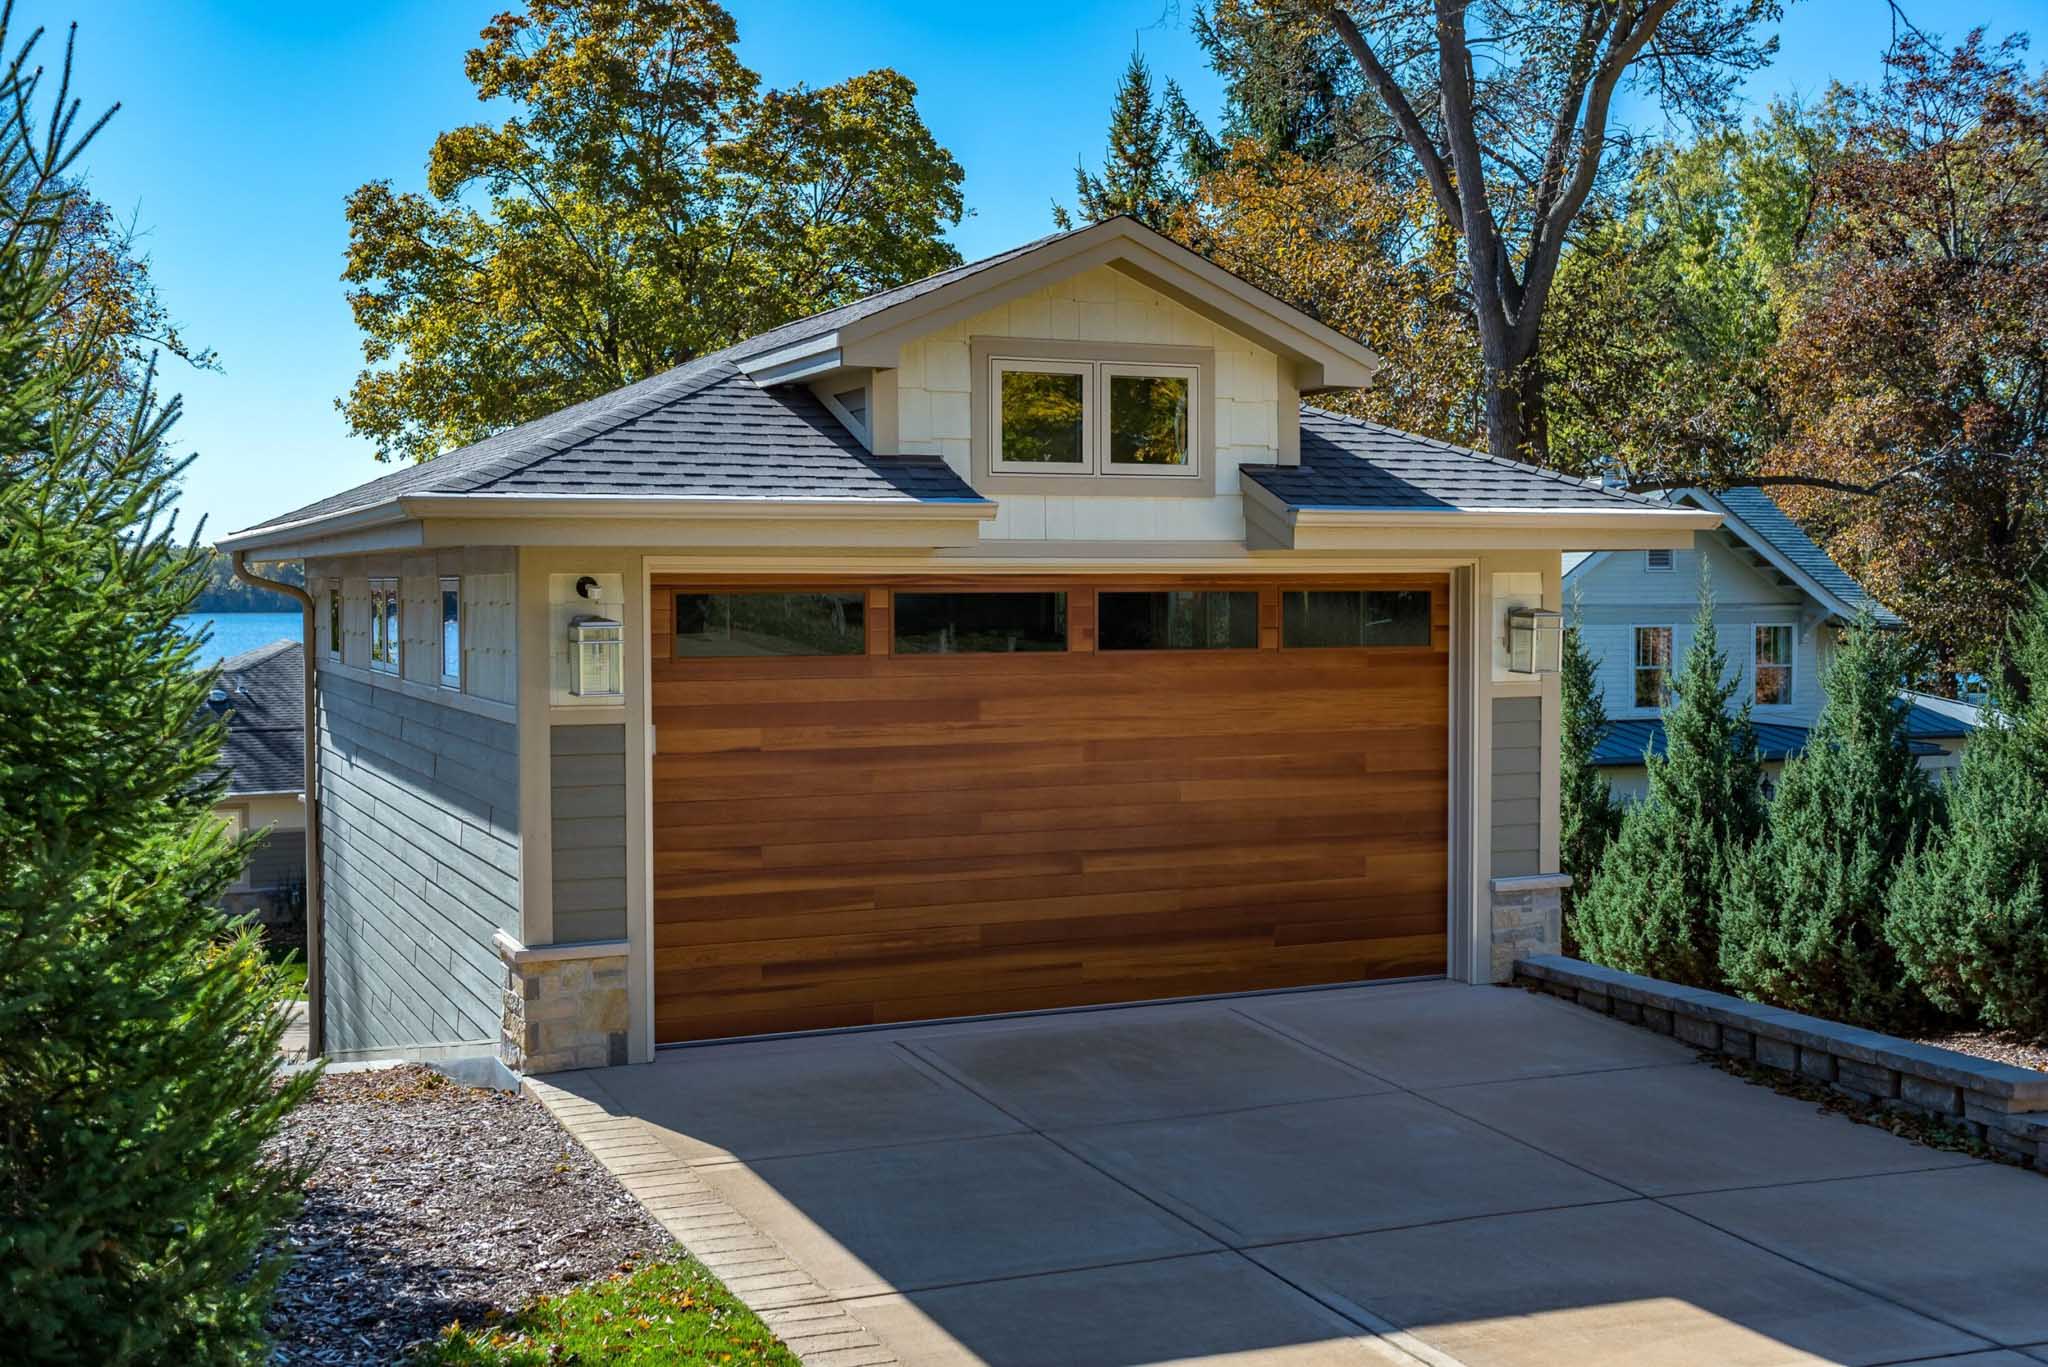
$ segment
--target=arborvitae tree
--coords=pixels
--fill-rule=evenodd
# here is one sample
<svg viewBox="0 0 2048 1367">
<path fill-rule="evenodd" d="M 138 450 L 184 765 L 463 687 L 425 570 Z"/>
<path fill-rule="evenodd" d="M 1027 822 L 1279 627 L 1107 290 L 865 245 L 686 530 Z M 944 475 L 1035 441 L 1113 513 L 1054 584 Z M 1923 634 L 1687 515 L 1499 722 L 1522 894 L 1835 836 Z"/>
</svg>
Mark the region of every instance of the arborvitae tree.
<svg viewBox="0 0 2048 1367">
<path fill-rule="evenodd" d="M 1788 761 L 1771 802 L 1766 831 L 1736 867 L 1724 904 L 1719 962 L 1728 986 L 1744 995 L 1789 1008 L 1878 1028 L 1898 1029 L 1914 999 L 1885 934 L 1886 898 L 1897 866 L 1918 841 L 1932 810 L 1931 784 L 1912 753 L 1898 692 L 1907 662 L 1897 643 L 1865 622 L 1855 627 L 1823 678 L 1827 698 L 1803 755 Z"/>
<path fill-rule="evenodd" d="M 68 280 L 50 228 L 64 219 L 75 107 L 59 89 L 51 133 L 30 132 L 37 77 L 21 52 L 0 85 L 0 493 L 0 897 L 0 1337 L 14 1362 L 84 1364 L 260 1362 L 264 1355 L 263 1313 L 280 1264 L 271 1239 L 292 1208 L 301 1173 L 264 1153 L 311 1078 L 278 1086 L 276 984 L 250 934 L 228 935 L 216 904 L 247 856 L 213 814 L 220 728 L 197 720 L 213 681 L 174 622 L 206 583 L 205 552 L 174 541 L 169 512 L 175 474 L 159 457 L 176 405 L 155 406 L 145 383 L 117 400 L 99 352 L 114 336 L 107 326 L 60 334 L 52 318 Z"/>
<path fill-rule="evenodd" d="M 1076 213 L 1081 221 L 1092 224 L 1124 213 L 1152 227 L 1163 230 L 1174 212 L 1189 199 L 1187 189 L 1176 173 L 1176 156 L 1166 132 L 1167 107 L 1182 103 L 1176 86 L 1169 79 L 1162 100 L 1154 99 L 1150 73 L 1140 53 L 1134 51 L 1117 87 L 1103 169 L 1099 177 L 1078 164 L 1076 170 L 1077 209 L 1074 214 L 1056 203 L 1052 214 L 1061 229 L 1072 227 Z"/>
<path fill-rule="evenodd" d="M 2027 681 L 2027 702 L 2010 711 L 1993 711 L 1972 736 L 1946 792 L 1947 823 L 1932 835 L 1923 851 L 1902 865 L 1890 899 L 1886 932 L 1907 973 L 1936 1006 L 1994 1027 L 2048 1038 L 2048 593 L 2038 592 L 2010 647 L 2006 673 Z"/>
<path fill-rule="evenodd" d="M 1610 782 L 1594 762 L 1594 752 L 1609 723 L 1596 676 L 1596 662 L 1586 649 L 1577 621 L 1565 630 L 1560 684 L 1562 714 L 1560 851 L 1563 871 L 1573 879 L 1565 894 L 1565 913 L 1568 927 L 1578 901 L 1590 888 L 1606 849 L 1620 826 L 1622 811 L 1612 794 Z"/>
<path fill-rule="evenodd" d="M 1674 700 L 1665 710 L 1666 755 L 1647 757 L 1648 796 L 1628 809 L 1590 890 L 1579 900 L 1574 928 L 1583 955 L 1614 968 L 1699 986 L 1719 986 L 1718 926 L 1730 869 L 1762 828 L 1762 772 L 1748 706 L 1729 708 L 1740 678 L 1729 678 L 1714 626 L 1712 590 L 1703 571 L 1692 642 L 1680 675 L 1673 681 Z"/>
</svg>

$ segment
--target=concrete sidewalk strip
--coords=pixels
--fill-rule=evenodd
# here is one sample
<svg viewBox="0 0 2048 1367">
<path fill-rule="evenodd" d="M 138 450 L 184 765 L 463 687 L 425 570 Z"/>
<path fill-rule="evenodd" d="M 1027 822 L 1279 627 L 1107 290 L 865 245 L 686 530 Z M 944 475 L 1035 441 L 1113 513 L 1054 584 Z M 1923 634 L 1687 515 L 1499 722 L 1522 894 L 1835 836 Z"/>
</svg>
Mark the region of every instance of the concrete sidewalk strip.
<svg viewBox="0 0 2048 1367">
<path fill-rule="evenodd" d="M 772 1241 L 738 1215 L 641 1119 L 614 1115 L 597 1102 L 541 1079 L 526 1079 L 525 1088 L 570 1134 L 594 1153 L 682 1246 L 775 1330 L 778 1325 L 767 1317 L 792 1306 L 805 1306 L 802 1331 L 784 1340 L 808 1367 L 892 1367 L 898 1360 L 869 1329 L 838 1303 Z M 650 1144 L 660 1161 L 620 1168 L 606 1154 L 606 1150 L 644 1152 Z"/>
</svg>

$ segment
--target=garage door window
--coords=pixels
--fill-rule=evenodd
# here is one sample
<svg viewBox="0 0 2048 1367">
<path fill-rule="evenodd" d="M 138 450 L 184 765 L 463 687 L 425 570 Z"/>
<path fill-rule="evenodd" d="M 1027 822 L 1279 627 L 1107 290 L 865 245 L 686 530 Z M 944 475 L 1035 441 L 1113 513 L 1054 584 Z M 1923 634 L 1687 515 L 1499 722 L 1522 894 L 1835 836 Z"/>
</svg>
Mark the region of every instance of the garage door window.
<svg viewBox="0 0 2048 1367">
<path fill-rule="evenodd" d="M 864 594 L 858 593 L 681 593 L 675 596 L 674 656 L 681 657 L 812 656 L 860 654 L 865 646 Z"/>
<path fill-rule="evenodd" d="M 1256 591 L 1167 591 L 1163 592 L 1102 592 L 1098 599 L 1098 638 L 1103 651 L 1182 649 L 1256 649 L 1258 644 L 1258 595 Z"/>
<path fill-rule="evenodd" d="M 1283 645 L 1288 648 L 1395 646 L 1428 646 L 1431 642 L 1431 596 L 1428 590 L 1312 590 L 1283 592 Z"/>
<path fill-rule="evenodd" d="M 1064 592 L 924 593 L 902 592 L 893 595 L 894 651 L 898 654 L 949 654 L 1065 651 L 1067 647 L 1066 596 Z"/>
</svg>

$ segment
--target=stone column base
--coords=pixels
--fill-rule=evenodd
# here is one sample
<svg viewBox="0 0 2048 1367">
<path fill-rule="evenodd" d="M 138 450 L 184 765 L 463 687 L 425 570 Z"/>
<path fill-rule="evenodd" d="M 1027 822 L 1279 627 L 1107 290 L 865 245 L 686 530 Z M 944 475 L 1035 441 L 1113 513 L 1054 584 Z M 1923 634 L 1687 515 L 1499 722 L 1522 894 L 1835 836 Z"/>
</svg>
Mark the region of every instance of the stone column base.
<svg viewBox="0 0 2048 1367">
<path fill-rule="evenodd" d="M 1491 880 L 1491 973 L 1494 983 L 1511 981 L 1516 961 L 1535 955 L 1562 954 L 1562 890 L 1570 886 L 1571 878 L 1561 873 L 1495 878 Z"/>
<path fill-rule="evenodd" d="M 627 1056 L 628 1001 L 626 941 L 527 947 L 501 932 L 493 938 L 505 969 L 499 1058 L 513 1072 L 529 1075 L 625 1064 Z"/>
</svg>

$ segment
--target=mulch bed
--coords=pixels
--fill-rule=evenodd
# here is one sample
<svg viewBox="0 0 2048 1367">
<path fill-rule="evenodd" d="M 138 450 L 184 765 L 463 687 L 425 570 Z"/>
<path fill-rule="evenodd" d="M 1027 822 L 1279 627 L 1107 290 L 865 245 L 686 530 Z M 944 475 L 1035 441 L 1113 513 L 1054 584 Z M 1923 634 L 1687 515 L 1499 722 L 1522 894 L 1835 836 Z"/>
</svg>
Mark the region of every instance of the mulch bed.
<svg viewBox="0 0 2048 1367">
<path fill-rule="evenodd" d="M 511 1094 L 460 1086 L 422 1066 L 326 1076 L 291 1119 L 281 1143 L 292 1155 L 319 1155 L 303 1209 L 286 1234 L 295 1257 L 276 1295 L 270 1324 L 277 1346 L 274 1361 L 287 1364 L 393 1364 L 455 1319 L 469 1325 L 674 1249 L 668 1234 L 536 1102 Z"/>
<path fill-rule="evenodd" d="M 1918 1042 L 1936 1047 L 1944 1048 L 2019 1067 L 2048 1072 L 2048 1042 L 2028 1040 L 2018 1036 L 1988 1031 L 1960 1031 L 1949 1034 L 1923 1037 Z"/>
</svg>

